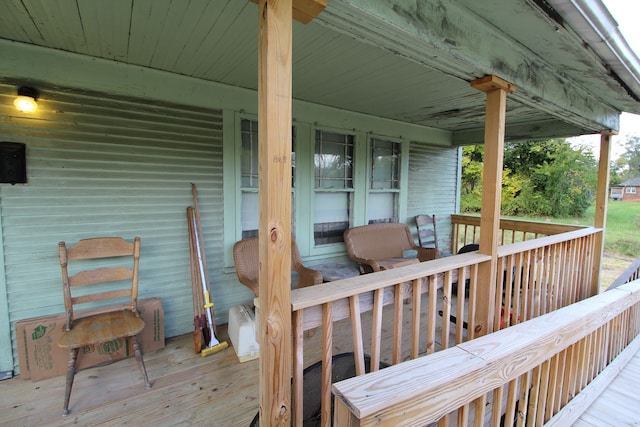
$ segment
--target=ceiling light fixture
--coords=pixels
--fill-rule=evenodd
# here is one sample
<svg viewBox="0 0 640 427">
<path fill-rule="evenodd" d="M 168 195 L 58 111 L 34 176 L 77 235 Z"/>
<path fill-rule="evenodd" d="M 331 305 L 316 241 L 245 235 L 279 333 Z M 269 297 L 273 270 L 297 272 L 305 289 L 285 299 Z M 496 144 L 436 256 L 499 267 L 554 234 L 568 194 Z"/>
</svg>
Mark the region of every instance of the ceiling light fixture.
<svg viewBox="0 0 640 427">
<path fill-rule="evenodd" d="M 14 101 L 15 106 L 18 111 L 28 113 L 32 113 L 36 111 L 37 107 L 37 103 L 38 93 L 36 89 L 29 87 L 23 87 L 18 88 L 18 95 Z"/>
</svg>

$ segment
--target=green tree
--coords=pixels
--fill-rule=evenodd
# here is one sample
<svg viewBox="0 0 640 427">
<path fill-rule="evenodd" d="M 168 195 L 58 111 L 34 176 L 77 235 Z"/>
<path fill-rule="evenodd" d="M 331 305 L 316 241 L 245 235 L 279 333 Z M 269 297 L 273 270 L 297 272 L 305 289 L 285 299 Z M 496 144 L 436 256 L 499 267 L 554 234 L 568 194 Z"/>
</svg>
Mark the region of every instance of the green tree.
<svg viewBox="0 0 640 427">
<path fill-rule="evenodd" d="M 597 184 L 597 164 L 592 152 L 584 147 L 574 148 L 564 139 L 533 141 L 506 144 L 505 149 L 502 192 L 502 213 L 506 215 L 582 216 L 588 207 L 592 204 Z M 463 148 L 462 194 L 461 201 L 463 212 L 480 212 L 481 203 L 482 157 L 485 151 L 478 146 Z"/>
<path fill-rule="evenodd" d="M 482 175 L 483 169 L 484 145 L 476 145 L 472 146 L 463 146 L 461 195 L 461 208 L 462 212 L 471 213 L 475 213 L 480 212 L 481 208 Z"/>
<path fill-rule="evenodd" d="M 627 136 L 627 140 L 624 146 L 625 150 L 621 157 L 625 162 L 626 160 L 627 169 L 622 171 L 620 175 L 623 181 L 640 176 L 640 136 L 637 135 Z"/>
<path fill-rule="evenodd" d="M 532 166 L 531 177 L 536 189 L 543 197 L 539 202 L 540 214 L 556 217 L 578 217 L 583 216 L 587 208 L 593 203 L 597 181 L 597 163 L 591 151 L 584 147 L 572 148 L 570 144 L 564 140 L 556 140 L 548 146 L 547 158 L 540 164 Z"/>
</svg>

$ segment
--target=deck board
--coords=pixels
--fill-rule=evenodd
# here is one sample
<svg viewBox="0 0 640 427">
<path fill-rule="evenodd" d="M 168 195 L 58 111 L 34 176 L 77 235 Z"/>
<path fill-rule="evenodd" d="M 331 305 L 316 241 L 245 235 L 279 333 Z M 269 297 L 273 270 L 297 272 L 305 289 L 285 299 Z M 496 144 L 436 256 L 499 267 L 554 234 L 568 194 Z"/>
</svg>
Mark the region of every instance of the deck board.
<svg viewBox="0 0 640 427">
<path fill-rule="evenodd" d="M 638 352 L 605 390 L 600 395 L 594 403 L 590 405 L 580 417 L 576 425 L 618 426 L 629 425 L 640 425 L 640 384 L 638 380 L 640 379 L 640 352 Z"/>
</svg>

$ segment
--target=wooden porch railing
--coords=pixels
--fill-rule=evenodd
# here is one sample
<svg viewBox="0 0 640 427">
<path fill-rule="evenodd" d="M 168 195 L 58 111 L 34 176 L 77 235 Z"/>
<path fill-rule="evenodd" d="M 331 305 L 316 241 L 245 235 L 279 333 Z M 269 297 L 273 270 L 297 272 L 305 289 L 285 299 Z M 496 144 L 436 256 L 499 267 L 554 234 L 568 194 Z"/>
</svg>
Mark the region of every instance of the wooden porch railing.
<svg viewBox="0 0 640 427">
<path fill-rule="evenodd" d="M 335 406 L 334 426 L 427 425 L 431 423 L 446 426 L 455 421 L 459 425 L 543 425 L 571 425 L 597 393 L 592 389 L 605 385 L 640 348 L 640 286 L 639 280 L 570 305 L 537 318 L 437 353 L 390 367 L 383 370 L 334 384 Z"/>
<path fill-rule="evenodd" d="M 352 338 L 352 348 L 344 350 L 355 353 L 355 375 L 363 375 L 365 368 L 365 351 L 370 357 L 371 370 L 375 371 L 382 360 L 395 364 L 446 349 L 474 338 L 476 302 L 476 295 L 490 285 L 477 276 L 478 264 L 491 261 L 490 256 L 468 253 L 300 289 L 292 291 L 293 351 L 293 417 L 295 425 L 302 425 L 303 385 L 303 369 L 305 364 L 304 331 L 321 327 L 322 339 L 322 354 L 306 356 L 312 363 L 322 359 L 322 425 L 329 425 L 331 418 L 331 389 L 333 345 L 333 324 L 339 320 L 349 319 Z M 500 247 L 497 261 L 502 267 L 496 287 L 505 291 L 496 293 L 496 307 L 505 307 L 501 314 L 499 309 L 494 318 L 495 330 L 533 318 L 590 296 L 590 269 L 594 247 L 594 236 L 602 230 L 591 228 L 579 230 Z M 387 305 L 386 320 L 391 319 L 393 334 L 390 345 L 382 346 L 383 309 Z M 361 322 L 366 312 L 367 324 Z M 424 298 L 426 307 L 422 307 Z"/>
<path fill-rule="evenodd" d="M 304 346 L 304 332 L 318 327 L 322 329 L 322 354 L 313 356 L 315 361 L 322 359 L 322 415 L 323 425 L 329 425 L 331 418 L 331 393 L 333 334 L 333 324 L 343 319 L 351 318 L 352 348 L 348 350 L 354 352 L 356 376 L 365 373 L 365 350 L 370 357 L 371 371 L 377 370 L 381 360 L 385 359 L 394 364 L 400 363 L 408 352 L 408 357 L 413 359 L 436 351 L 436 339 L 440 338 L 440 348 L 448 348 L 450 322 L 441 322 L 436 314 L 439 305 L 443 306 L 443 315 L 446 319 L 450 314 L 450 304 L 442 302 L 450 302 L 452 282 L 469 280 L 469 284 L 474 293 L 477 286 L 477 267 L 479 263 L 490 261 L 489 256 L 470 253 L 411 265 L 292 291 L 293 351 L 293 411 L 294 425 L 302 425 Z M 382 346 L 383 307 L 392 305 L 393 342 L 389 349 Z M 465 336 L 463 325 L 460 321 L 455 327 L 456 343 L 462 342 Z M 364 332 L 361 315 L 371 311 L 370 332 Z M 422 294 L 427 294 L 426 319 L 421 318 Z M 473 330 L 473 298 L 470 298 L 469 309 L 470 331 Z M 456 312 L 460 319 L 465 317 L 465 304 L 458 304 Z M 407 307 L 411 308 L 410 318 L 405 329 L 404 312 Z M 403 334 L 409 337 L 409 349 L 403 348 Z M 464 285 L 458 288 L 459 299 L 464 301 Z M 364 337 L 370 335 L 370 342 L 365 346 Z M 444 289 L 443 295 L 439 295 L 438 289 Z M 437 329 L 441 329 L 441 335 L 437 338 Z M 405 300 L 410 300 L 411 304 L 405 304 Z M 420 348 L 421 341 L 425 347 Z"/>
<path fill-rule="evenodd" d="M 592 273 L 594 260 L 596 237 L 603 230 L 594 228 L 584 228 L 574 231 L 553 235 L 498 247 L 498 265 L 504 266 L 504 273 L 498 276 L 498 288 L 503 292 L 496 292 L 496 307 L 501 307 L 501 315 L 494 318 L 494 330 L 498 330 L 561 308 L 594 295 L 592 283 Z"/>
<path fill-rule="evenodd" d="M 617 287 L 640 278 L 640 256 L 622 273 L 620 275 L 609 287 L 607 290 Z"/>
<path fill-rule="evenodd" d="M 586 227 L 572 225 L 548 223 L 521 220 L 501 219 L 500 224 L 499 239 L 500 245 L 504 245 L 534 239 L 545 236 L 553 235 L 584 228 Z M 456 253 L 462 246 L 473 243 L 479 242 L 480 224 L 480 216 L 454 214 L 451 216 L 452 230 L 452 240 L 451 244 L 452 252 Z"/>
</svg>

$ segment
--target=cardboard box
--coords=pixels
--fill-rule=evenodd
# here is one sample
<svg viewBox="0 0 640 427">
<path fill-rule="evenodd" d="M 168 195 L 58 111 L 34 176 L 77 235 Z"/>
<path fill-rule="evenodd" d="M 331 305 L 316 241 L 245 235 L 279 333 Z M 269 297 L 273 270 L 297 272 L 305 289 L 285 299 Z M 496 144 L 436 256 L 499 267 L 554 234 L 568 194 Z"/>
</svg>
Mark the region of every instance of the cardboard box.
<svg viewBox="0 0 640 427">
<path fill-rule="evenodd" d="M 16 322 L 15 326 L 19 360 L 20 378 L 25 379 L 38 380 L 66 374 L 69 354 L 68 350 L 58 347 L 57 342 L 66 325 L 66 314 L 49 316 L 23 320 Z M 137 337 L 143 355 L 164 347 L 164 316 L 161 298 L 151 298 L 138 301 L 138 309 L 146 327 Z M 127 338 L 89 346 L 80 349 L 78 356 L 78 369 L 81 369 L 122 359 L 133 355 L 133 346 L 131 340 Z M 75 313 L 77 318 L 107 310 L 103 308 L 95 310 Z"/>
<path fill-rule="evenodd" d="M 253 309 L 248 304 L 242 304 L 231 308 L 229 312 L 228 333 L 239 361 L 244 362 L 255 359 L 259 357 L 259 345 L 256 340 L 255 317 Z"/>
</svg>

